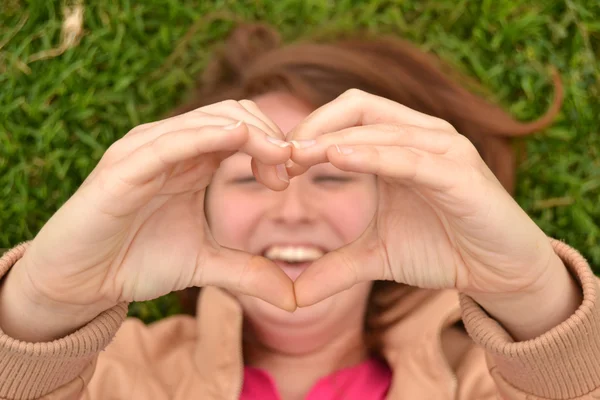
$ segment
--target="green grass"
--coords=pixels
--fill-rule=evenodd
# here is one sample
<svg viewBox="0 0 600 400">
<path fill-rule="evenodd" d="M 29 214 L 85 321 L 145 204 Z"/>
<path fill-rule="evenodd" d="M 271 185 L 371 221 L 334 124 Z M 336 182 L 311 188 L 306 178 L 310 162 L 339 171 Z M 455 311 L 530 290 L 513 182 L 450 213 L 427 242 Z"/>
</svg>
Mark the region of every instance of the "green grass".
<svg viewBox="0 0 600 400">
<path fill-rule="evenodd" d="M 139 1 L 86 1 L 83 36 L 78 46 L 52 59 L 33 61 L 36 53 L 56 47 L 60 41 L 63 2 L 4 0 L 0 6 L 0 247 L 8 247 L 32 238 L 45 222 L 76 189 L 94 167 L 107 147 L 137 124 L 162 117 L 183 95 L 203 68 L 211 49 L 226 35 L 236 19 L 268 21 L 280 28 L 287 40 L 362 27 L 377 32 L 393 32 L 438 55 L 482 83 L 497 100 L 519 119 L 532 120 L 545 111 L 552 93 L 547 65 L 554 65 L 561 71 L 566 89 L 566 102 L 554 126 L 527 140 L 528 160 L 520 167 L 517 200 L 548 235 L 562 239 L 582 252 L 600 274 L 600 41 L 600 2 L 596 0 L 491 0 L 477 1 L 455 0 L 355 1 L 291 0 L 203 1 L 191 0 Z M 131 313 L 149 321 L 178 311 L 172 296 L 152 303 L 134 305 Z M 196 33 L 186 38 L 190 29 Z"/>
</svg>

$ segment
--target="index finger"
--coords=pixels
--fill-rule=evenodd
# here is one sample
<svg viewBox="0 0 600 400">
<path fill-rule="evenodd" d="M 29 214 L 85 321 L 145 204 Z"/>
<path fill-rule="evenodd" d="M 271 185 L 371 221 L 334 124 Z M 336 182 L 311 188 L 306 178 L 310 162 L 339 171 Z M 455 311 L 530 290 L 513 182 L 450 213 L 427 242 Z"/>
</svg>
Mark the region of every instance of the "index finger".
<svg viewBox="0 0 600 400">
<path fill-rule="evenodd" d="M 351 89 L 332 101 L 319 108 L 308 116 L 304 121 L 287 134 L 287 141 L 309 140 L 321 135 L 351 127 L 375 124 L 397 124 L 410 125 L 439 130 L 454 129 L 451 125 L 442 119 L 425 114 L 380 96 L 373 95 L 357 89 Z"/>
</svg>

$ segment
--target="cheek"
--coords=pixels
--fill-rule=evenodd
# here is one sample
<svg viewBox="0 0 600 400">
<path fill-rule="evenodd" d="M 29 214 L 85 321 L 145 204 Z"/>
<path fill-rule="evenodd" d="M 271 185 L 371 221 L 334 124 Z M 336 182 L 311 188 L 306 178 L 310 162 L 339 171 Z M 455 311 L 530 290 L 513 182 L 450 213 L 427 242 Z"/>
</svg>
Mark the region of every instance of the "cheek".
<svg viewBox="0 0 600 400">
<path fill-rule="evenodd" d="M 246 249 L 248 245 L 248 240 L 252 237 L 251 233 L 256 226 L 258 220 L 263 213 L 262 208 L 264 207 L 259 200 L 255 199 L 251 196 L 243 196 L 242 194 L 230 193 L 218 193 L 218 196 L 212 197 L 207 210 L 210 216 L 209 223 L 212 234 L 215 240 L 221 245 L 241 250 Z M 211 195 L 217 195 L 217 193 L 211 193 Z"/>
<path fill-rule="evenodd" d="M 328 216 L 330 223 L 346 243 L 353 241 L 359 237 L 364 232 L 371 221 L 375 213 L 377 204 L 377 195 L 374 188 L 362 188 L 332 196 L 327 202 L 323 213 Z"/>
</svg>

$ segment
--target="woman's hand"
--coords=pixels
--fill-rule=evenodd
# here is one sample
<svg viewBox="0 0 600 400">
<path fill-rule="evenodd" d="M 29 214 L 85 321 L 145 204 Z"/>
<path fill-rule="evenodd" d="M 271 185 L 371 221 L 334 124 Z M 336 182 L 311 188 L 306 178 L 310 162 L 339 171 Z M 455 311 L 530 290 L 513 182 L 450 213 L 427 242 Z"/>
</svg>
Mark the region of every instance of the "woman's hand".
<svg viewBox="0 0 600 400">
<path fill-rule="evenodd" d="M 424 288 L 454 288 L 474 296 L 537 293 L 545 289 L 550 281 L 557 277 L 557 267 L 568 276 L 562 263 L 555 254 L 547 237 L 505 190 L 486 165 L 470 141 L 459 133 L 447 122 L 412 110 L 389 100 L 353 89 L 313 113 L 286 138 L 296 145 L 291 158 L 295 164 L 289 170 L 291 176 L 298 175 L 316 163 L 329 162 L 342 170 L 376 175 L 378 181 L 379 201 L 376 213 L 364 234 L 354 242 L 324 256 L 303 273 L 294 284 L 298 306 L 307 306 L 363 280 L 390 280 Z"/>
<path fill-rule="evenodd" d="M 274 190 L 284 190 L 288 184 L 277 177 L 276 166 L 285 163 L 290 157 L 290 144 L 284 142 L 282 132 L 250 101 L 224 101 L 175 117 L 137 127 L 111 146 L 96 167 L 77 191 L 49 220 L 34 239 L 24 256 L 10 273 L 3 292 L 6 297 L 29 299 L 38 307 L 47 309 L 47 314 L 66 315 L 82 324 L 99 313 L 121 302 L 148 300 L 192 286 L 214 285 L 253 295 L 285 309 L 296 309 L 292 282 L 275 264 L 264 258 L 222 247 L 213 239 L 204 214 L 204 197 L 206 188 L 221 161 L 239 150 L 253 156 L 253 169 L 266 186 Z M 20 296 L 8 296 L 8 292 L 22 292 Z"/>
</svg>

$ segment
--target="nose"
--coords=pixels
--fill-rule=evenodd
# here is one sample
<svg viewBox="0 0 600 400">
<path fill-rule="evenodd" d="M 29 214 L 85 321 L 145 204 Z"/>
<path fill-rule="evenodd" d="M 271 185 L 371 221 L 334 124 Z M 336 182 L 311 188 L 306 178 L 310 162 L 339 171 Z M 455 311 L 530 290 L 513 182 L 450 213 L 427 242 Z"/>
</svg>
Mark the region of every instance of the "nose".
<svg viewBox="0 0 600 400">
<path fill-rule="evenodd" d="M 278 197 L 273 204 L 270 215 L 274 222 L 279 224 L 294 225 L 306 225 L 310 224 L 316 220 L 316 211 L 312 203 L 306 190 L 303 190 L 303 186 L 302 177 L 297 177 L 292 179 L 287 189 L 281 192 L 273 193 Z"/>
</svg>

